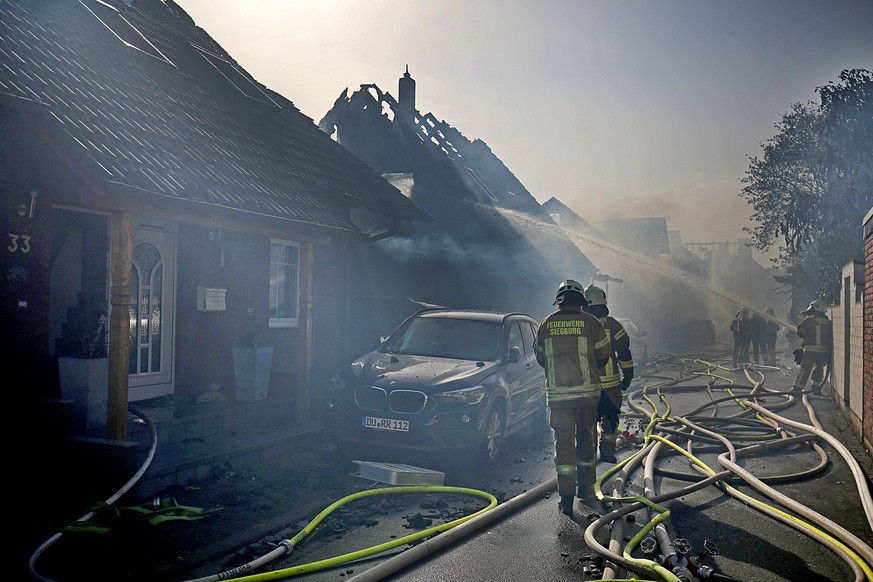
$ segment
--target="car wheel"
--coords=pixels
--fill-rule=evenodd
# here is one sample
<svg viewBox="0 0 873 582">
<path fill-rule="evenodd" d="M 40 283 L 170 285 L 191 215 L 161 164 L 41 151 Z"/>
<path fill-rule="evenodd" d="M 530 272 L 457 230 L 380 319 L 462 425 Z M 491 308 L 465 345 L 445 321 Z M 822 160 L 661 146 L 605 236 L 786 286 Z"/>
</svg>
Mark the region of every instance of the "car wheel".
<svg viewBox="0 0 873 582">
<path fill-rule="evenodd" d="M 484 430 L 480 447 L 483 460 L 489 463 L 495 461 L 499 456 L 502 451 L 505 428 L 505 420 L 502 408 L 497 405 L 492 405 L 487 414 Z"/>
</svg>

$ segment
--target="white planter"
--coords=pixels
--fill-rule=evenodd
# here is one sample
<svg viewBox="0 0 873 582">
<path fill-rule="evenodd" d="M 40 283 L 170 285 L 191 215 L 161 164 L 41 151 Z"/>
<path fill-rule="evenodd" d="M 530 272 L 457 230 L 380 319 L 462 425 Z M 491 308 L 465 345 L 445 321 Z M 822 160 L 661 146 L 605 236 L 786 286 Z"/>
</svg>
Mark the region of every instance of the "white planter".
<svg viewBox="0 0 873 582">
<path fill-rule="evenodd" d="M 273 351 L 272 345 L 264 347 L 233 347 L 233 362 L 236 398 L 240 401 L 257 401 L 266 399 L 270 380 Z"/>
<path fill-rule="evenodd" d="M 61 356 L 58 360 L 61 395 L 63 399 L 72 400 L 73 428 L 78 431 L 88 431 L 101 429 L 107 427 L 108 377 L 108 358 L 99 358 L 85 359 Z"/>
</svg>

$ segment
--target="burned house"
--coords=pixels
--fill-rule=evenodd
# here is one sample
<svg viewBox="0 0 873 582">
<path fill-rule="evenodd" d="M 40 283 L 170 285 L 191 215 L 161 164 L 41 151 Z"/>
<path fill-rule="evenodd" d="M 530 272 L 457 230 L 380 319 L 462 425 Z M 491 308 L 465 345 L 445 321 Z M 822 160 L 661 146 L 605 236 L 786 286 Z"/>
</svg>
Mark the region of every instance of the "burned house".
<svg viewBox="0 0 873 582">
<path fill-rule="evenodd" d="M 412 202 L 351 153 L 323 133 L 287 99 L 259 83 L 171 0 L 35 2 L 3 0 L 0 4 L 0 125 L 2 129 L 2 217 L 8 245 L 2 261 L 3 342 L 13 377 L 29 379 L 14 396 L 28 403 L 62 400 L 58 360 L 67 356 L 106 362 L 95 406 L 81 431 L 122 442 L 128 437 L 128 405 L 166 397 L 240 400 L 235 348 L 271 347 L 266 388 L 241 399 L 273 402 L 260 413 L 275 415 L 275 422 L 306 421 L 317 415 L 316 395 L 346 358 L 341 340 L 355 315 L 348 310 L 348 261 L 355 248 L 392 235 L 392 224 L 426 217 Z M 56 418 L 40 408 L 32 422 L 57 431 Z"/>
<path fill-rule="evenodd" d="M 577 239 L 581 238 L 583 243 L 593 239 L 598 239 L 605 240 L 606 237 L 603 232 L 594 226 L 567 206 L 556 197 L 553 197 L 542 204 L 543 209 L 551 216 L 554 221 L 567 231 L 570 236 Z"/>
<path fill-rule="evenodd" d="M 623 218 L 608 220 L 594 226 L 555 197 L 542 205 L 597 264 L 602 269 L 591 281 L 598 279 L 613 288 L 609 301 L 612 314 L 631 318 L 643 323 L 656 350 L 697 338 L 689 329 L 709 321 L 717 329 L 716 338 L 721 341 L 733 342 L 728 326 L 735 311 L 743 304 L 760 311 L 772 306 L 781 318 L 782 312 L 773 274 L 755 261 L 747 241 L 708 243 L 688 243 L 683 241 L 680 230 L 668 230 L 666 217 Z"/>
<path fill-rule="evenodd" d="M 358 156 L 397 187 L 433 220 L 400 225 L 394 236 L 367 248 L 356 265 L 360 270 L 356 276 L 358 296 L 350 299 L 357 308 L 383 314 L 390 322 L 407 308 L 409 297 L 454 307 L 525 311 L 539 318 L 551 310 L 551 300 L 559 283 L 565 278 L 585 279 L 597 270 L 483 140 L 469 140 L 457 129 L 431 113 L 421 114 L 415 107 L 416 83 L 407 70 L 399 81 L 399 100 L 372 84 L 363 85 L 355 92 L 344 91 L 318 124 L 323 131 Z"/>
</svg>

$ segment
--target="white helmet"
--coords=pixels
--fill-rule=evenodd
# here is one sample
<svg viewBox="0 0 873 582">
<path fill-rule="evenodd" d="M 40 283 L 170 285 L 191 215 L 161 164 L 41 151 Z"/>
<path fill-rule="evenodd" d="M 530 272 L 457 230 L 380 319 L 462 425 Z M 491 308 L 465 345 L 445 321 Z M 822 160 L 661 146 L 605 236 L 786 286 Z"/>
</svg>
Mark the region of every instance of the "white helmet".
<svg viewBox="0 0 873 582">
<path fill-rule="evenodd" d="M 823 313 L 826 311 L 826 307 L 825 302 L 819 299 L 814 299 L 809 305 L 806 312 L 814 312 L 812 311 Z"/>
<path fill-rule="evenodd" d="M 606 292 L 601 288 L 592 284 L 585 288 L 584 294 L 586 299 L 590 305 L 606 305 Z"/>
<path fill-rule="evenodd" d="M 578 293 L 583 299 L 585 294 L 583 288 L 580 283 L 571 279 L 567 279 L 561 283 L 556 293 L 555 305 L 559 302 L 559 298 L 566 293 L 573 292 Z"/>
</svg>

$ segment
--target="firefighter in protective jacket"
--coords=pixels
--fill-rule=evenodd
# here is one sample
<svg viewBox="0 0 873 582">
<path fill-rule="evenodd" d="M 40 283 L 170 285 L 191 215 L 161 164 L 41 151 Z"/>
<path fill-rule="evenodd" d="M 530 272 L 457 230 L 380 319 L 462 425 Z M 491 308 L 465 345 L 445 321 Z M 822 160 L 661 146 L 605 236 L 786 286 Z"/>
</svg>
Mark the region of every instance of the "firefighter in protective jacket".
<svg viewBox="0 0 873 582">
<path fill-rule="evenodd" d="M 616 463 L 616 441 L 622 398 L 622 391 L 629 387 L 634 376 L 634 364 L 630 350 L 630 339 L 622 324 L 609 314 L 605 291 L 596 285 L 589 285 L 585 290 L 585 296 L 588 303 L 584 310 L 597 317 L 603 324 L 610 342 L 610 356 L 604 367 L 599 370 L 603 390 L 600 399 L 597 412 L 600 429 L 599 453 L 601 461 Z"/>
<path fill-rule="evenodd" d="M 830 359 L 832 340 L 832 324 L 825 312 L 826 307 L 823 301 L 817 299 L 812 301 L 808 307 L 802 314 L 805 318 L 797 325 L 797 334 L 802 340 L 799 370 L 792 387 L 792 392 L 801 393 L 808 379 L 812 379 L 814 393 L 819 394 L 824 378 L 824 373 Z"/>
<path fill-rule="evenodd" d="M 591 494 L 596 477 L 596 411 L 601 392 L 601 383 L 597 368 L 604 366 L 609 354 L 609 341 L 602 323 L 595 317 L 582 311 L 586 302 L 582 286 L 574 280 L 566 280 L 559 286 L 554 304 L 559 308 L 543 320 L 538 329 L 534 348 L 537 360 L 545 370 L 546 387 L 551 426 L 554 432 L 555 460 L 561 511 L 570 516 L 573 512 L 574 492 L 581 500 Z"/>
</svg>

